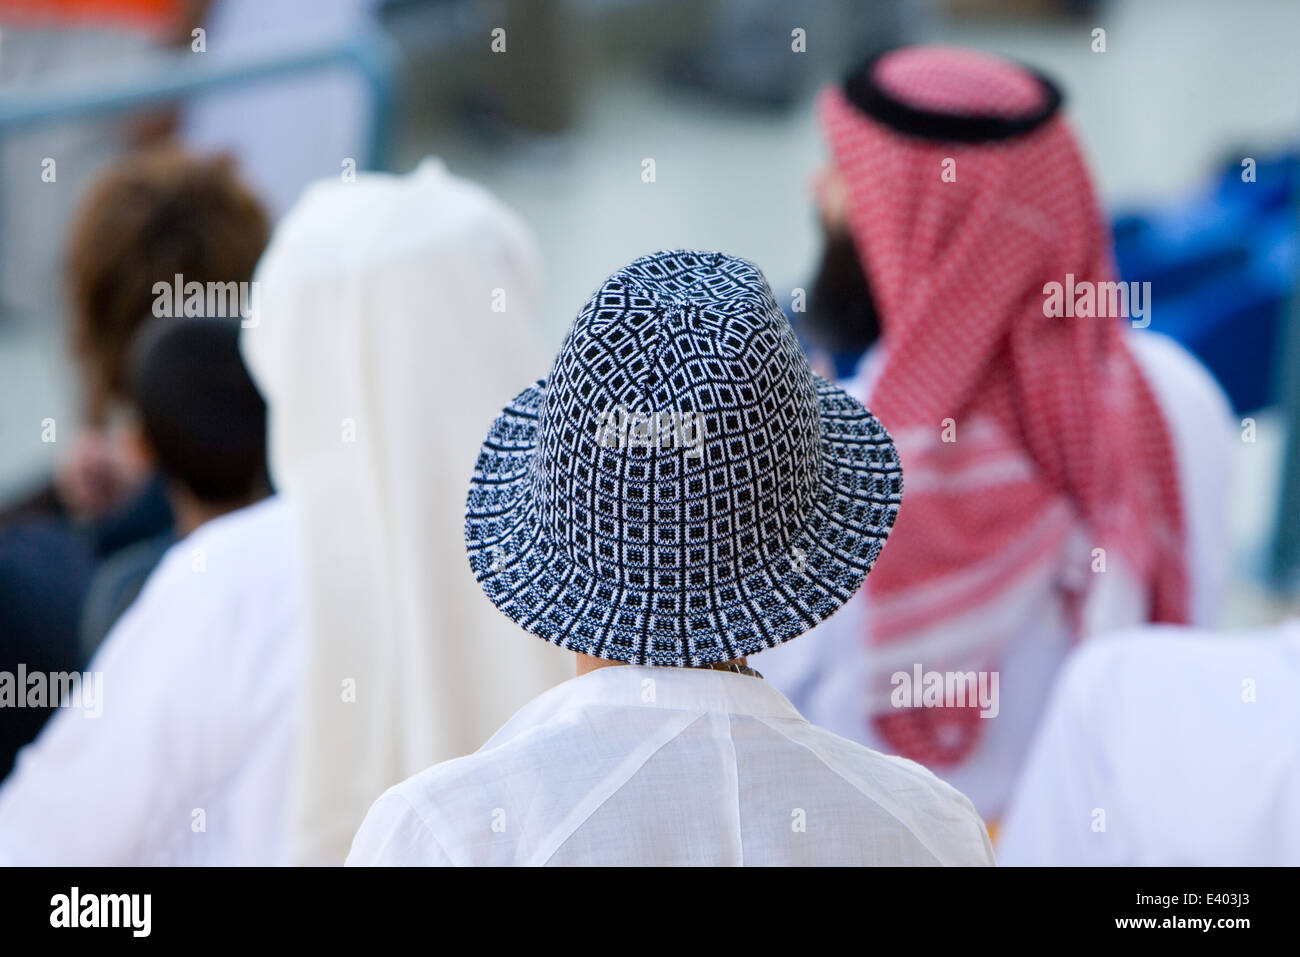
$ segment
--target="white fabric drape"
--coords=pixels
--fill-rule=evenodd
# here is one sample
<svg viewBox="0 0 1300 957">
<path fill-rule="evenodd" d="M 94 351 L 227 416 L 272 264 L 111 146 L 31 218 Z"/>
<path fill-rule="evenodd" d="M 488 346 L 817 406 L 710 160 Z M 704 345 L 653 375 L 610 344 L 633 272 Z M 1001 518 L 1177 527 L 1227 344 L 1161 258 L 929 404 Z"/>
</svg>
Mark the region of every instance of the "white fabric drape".
<svg viewBox="0 0 1300 957">
<path fill-rule="evenodd" d="M 241 339 L 247 363 L 268 400 L 271 471 L 278 488 L 294 502 L 299 518 L 303 569 L 305 653 L 301 720 L 290 799 L 291 855 L 296 863 L 341 863 L 368 806 L 384 789 L 428 765 L 475 750 L 519 705 L 570 674 L 568 656 L 518 630 L 488 602 L 473 579 L 463 549 L 463 510 L 473 462 L 491 421 L 511 397 L 546 371 L 532 340 L 540 292 L 538 255 L 524 226 L 484 191 L 429 161 L 407 177 L 363 174 L 355 181 L 314 183 L 278 228 L 256 274 L 258 303 Z"/>
</svg>

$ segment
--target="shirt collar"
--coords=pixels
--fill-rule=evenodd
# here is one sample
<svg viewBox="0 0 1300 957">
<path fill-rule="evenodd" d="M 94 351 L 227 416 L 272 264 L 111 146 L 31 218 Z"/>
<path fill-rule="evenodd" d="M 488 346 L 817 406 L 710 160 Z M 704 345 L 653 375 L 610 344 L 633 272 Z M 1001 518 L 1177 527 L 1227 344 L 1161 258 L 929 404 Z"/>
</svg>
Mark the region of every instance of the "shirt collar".
<svg viewBox="0 0 1300 957">
<path fill-rule="evenodd" d="M 707 669 L 623 665 L 600 668 L 557 685 L 533 700 L 516 713 L 483 747 L 492 747 L 530 727 L 541 724 L 562 712 L 589 707 L 639 708 L 729 714 L 805 721 L 789 700 L 768 681 L 746 675 Z"/>
</svg>

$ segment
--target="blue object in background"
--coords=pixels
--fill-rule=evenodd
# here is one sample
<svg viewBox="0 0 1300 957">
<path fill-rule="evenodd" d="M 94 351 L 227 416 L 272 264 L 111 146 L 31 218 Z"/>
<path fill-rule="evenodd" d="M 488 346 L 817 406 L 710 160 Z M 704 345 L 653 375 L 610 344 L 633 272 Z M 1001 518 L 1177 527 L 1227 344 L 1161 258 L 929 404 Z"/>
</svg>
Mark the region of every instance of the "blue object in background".
<svg viewBox="0 0 1300 957">
<path fill-rule="evenodd" d="M 801 346 L 805 352 L 811 358 L 815 357 L 828 360 L 833 367 L 835 381 L 841 381 L 853 377 L 865 350 L 841 351 L 832 351 L 824 349 L 813 342 L 806 336 L 802 327 L 802 315 L 793 311 L 787 304 L 781 308 L 794 330 Z"/>
<path fill-rule="evenodd" d="M 1279 377 L 1259 370 L 1276 370 L 1281 331 L 1292 293 L 1300 254 L 1294 210 L 1300 178 L 1300 156 L 1289 154 L 1257 163 L 1254 182 L 1244 182 L 1240 165 L 1228 166 L 1206 191 L 1176 206 L 1117 217 L 1114 226 L 1115 252 L 1122 280 L 1151 283 L 1151 327 L 1179 341 L 1211 370 L 1227 393 L 1237 413 L 1245 414 L 1279 401 Z"/>
</svg>

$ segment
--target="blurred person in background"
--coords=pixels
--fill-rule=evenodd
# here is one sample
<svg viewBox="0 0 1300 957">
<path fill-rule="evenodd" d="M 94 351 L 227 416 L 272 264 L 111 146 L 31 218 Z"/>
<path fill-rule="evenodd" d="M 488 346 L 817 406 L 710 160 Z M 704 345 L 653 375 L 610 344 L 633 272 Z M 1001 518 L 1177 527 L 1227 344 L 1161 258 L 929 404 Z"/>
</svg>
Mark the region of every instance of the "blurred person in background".
<svg viewBox="0 0 1300 957">
<path fill-rule="evenodd" d="M 1097 631 L 1152 621 L 1215 623 L 1226 569 L 1228 456 L 1235 435 L 1226 398 L 1208 373 L 1173 341 L 1149 332 L 1130 332 L 1126 318 L 1048 317 L 1048 282 L 1114 280 L 1109 233 L 1074 135 L 1059 111 L 1060 94 L 1047 79 L 1001 59 L 953 48 L 915 46 L 879 54 L 819 100 L 833 163 L 815 184 L 826 247 L 803 330 L 838 354 L 862 354 L 846 388 L 869 403 L 896 438 L 908 479 L 905 507 L 890 550 L 867 588 L 826 626 L 827 640 L 778 648 L 769 655 L 767 672 L 813 721 L 873 748 L 918 759 L 962 791 L 991 823 L 1000 815 L 1060 662 L 1075 642 Z M 918 674 L 998 678 L 996 708 L 955 701 L 939 707 L 915 706 L 922 691 L 906 692 Z"/>
<path fill-rule="evenodd" d="M 155 318 L 136 334 L 129 390 L 137 422 L 130 428 L 128 442 L 135 457 L 162 480 L 175 522 L 173 530 L 120 550 L 100 564 L 93 579 L 82 616 L 81 635 L 82 661 L 89 661 L 108 630 L 135 599 L 152 570 L 175 540 L 187 537 L 206 522 L 256 502 L 270 494 L 265 457 L 265 404 L 248 378 L 238 351 L 238 325 L 226 319 L 185 319 Z"/>
<path fill-rule="evenodd" d="M 239 283 L 248 281 L 270 231 L 264 211 L 226 159 L 199 159 L 176 150 L 162 149 L 131 155 L 108 169 L 94 184 L 77 214 L 67 245 L 68 330 L 81 392 L 82 420 L 79 433 L 60 423 L 68 447 L 49 486 L 0 513 L 0 616 L 0 671 L 22 664 L 33 671 L 56 672 L 83 665 L 82 640 L 93 646 L 112 624 L 112 614 L 130 604 L 155 560 L 175 535 L 174 520 L 164 483 L 147 461 L 131 454 L 118 420 L 126 406 L 126 351 L 138 328 L 156 314 L 158 282 L 171 289 L 176 281 Z M 38 732 L 45 712 L 34 708 L 9 722 L 0 766 L 7 769 L 11 755 Z M 111 591 L 97 590 L 96 611 L 85 621 L 82 613 L 98 566 L 126 549 L 132 553 L 101 581 L 114 581 Z M 175 306 L 170 294 L 163 306 Z"/>
<path fill-rule="evenodd" d="M 1293 618 L 1280 624 L 1236 633 L 1155 625 L 1099 638 L 1074 651 L 1062 667 L 1036 739 L 1012 797 L 999 844 L 999 862 L 1010 865 L 1119 866 L 1300 866 L 1300 662 L 1300 620 Z"/>
<path fill-rule="evenodd" d="M 255 828 L 268 817 L 247 812 L 256 801 L 275 806 L 274 775 L 283 775 L 285 723 L 267 715 L 260 687 L 236 680 L 265 668 L 273 675 L 292 674 L 281 662 L 292 657 L 296 608 L 289 534 L 264 537 L 254 554 L 232 546 L 231 529 L 248 525 L 249 505 L 266 495 L 265 407 L 241 361 L 238 325 L 224 319 L 155 319 L 135 338 L 126 382 L 139 421 L 138 450 L 160 474 L 176 512 L 178 543 L 143 561 L 129 551 L 99 569 L 97 583 L 107 605 L 120 597 L 123 580 L 148 575 L 142 592 L 105 638 L 82 681 L 101 689 L 94 712 L 64 705 L 33 743 L 22 751 L 0 792 L 0 863 L 150 864 L 171 860 L 230 862 L 234 843 L 274 842 L 275 827 Z M 215 840 L 179 847 L 176 842 L 188 826 L 209 823 Z M 253 581 L 240 578 L 253 561 L 263 573 Z M 232 583 L 238 581 L 238 603 L 231 602 Z M 283 644 L 278 657 L 265 651 Z M 204 820 L 190 818 L 200 808 Z"/>
<path fill-rule="evenodd" d="M 175 312 L 174 296 L 158 291 L 159 282 L 171 289 L 178 280 L 182 284 L 248 283 L 269 236 L 269 220 L 229 158 L 200 158 L 171 147 L 131 155 L 105 173 L 89 194 L 73 226 L 68 246 L 71 343 L 83 392 L 85 433 L 79 437 L 58 478 L 59 502 L 73 515 L 100 518 L 117 511 L 117 517 L 101 522 L 101 534 L 111 537 L 122 523 L 130 524 L 132 503 L 144 508 L 164 497 L 160 488 L 123 461 L 120 447 L 111 441 L 111 421 L 124 393 L 127 348 L 137 329 L 152 316 Z M 226 319 L 238 322 L 245 318 L 234 309 Z M 112 550 L 112 540 L 99 547 Z"/>
<path fill-rule="evenodd" d="M 212 521 L 175 546 L 91 664 L 105 673 L 103 717 L 79 729 L 88 749 L 38 783 L 34 775 L 0 791 L 0 860 L 47 863 L 340 864 L 368 806 L 385 788 L 430 763 L 474 750 L 522 702 L 565 677 L 562 654 L 538 645 L 503 668 L 495 649 L 513 641 L 515 629 L 479 594 L 459 543 L 464 501 L 461 470 L 479 449 L 480 427 L 537 364 L 532 335 L 541 289 L 538 255 L 524 225 L 488 194 L 430 160 L 409 176 L 374 175 L 313 185 L 279 225 L 256 276 L 260 290 L 253 324 L 242 331 L 243 356 L 267 404 L 269 457 L 277 496 Z M 136 664 L 156 654 L 158 665 Z"/>
<path fill-rule="evenodd" d="M 389 790 L 370 810 L 348 856 L 349 865 L 766 866 L 774 865 L 981 866 L 994 863 L 986 830 L 967 799 L 911 761 L 883 756 L 812 725 L 748 662 L 748 657 L 802 635 L 839 608 L 866 579 L 896 521 L 902 484 L 896 450 L 881 423 L 846 393 L 814 375 L 763 274 L 752 263 L 720 253 L 677 249 L 642 256 L 606 279 L 579 312 L 548 376 L 518 394 L 489 428 L 470 481 L 463 533 L 476 578 L 500 611 L 535 636 L 575 654 L 577 676 L 529 702 L 476 753 L 435 766 Z M 479 680 L 484 691 L 519 666 L 514 656 L 536 642 L 518 639 Z"/>
<path fill-rule="evenodd" d="M 173 311 L 173 295 L 160 296 L 157 284 L 192 283 L 247 283 L 270 234 L 266 214 L 227 158 L 197 158 L 171 147 L 135 153 L 112 166 L 96 181 L 79 210 L 67 241 L 68 332 L 81 394 L 82 428 L 58 468 L 53 485 L 27 501 L 11 507 L 3 517 L 58 515 L 87 523 L 95 552 L 102 555 L 171 525 L 163 490 L 125 456 L 112 431 L 113 420 L 124 399 L 126 352 L 134 333 L 152 316 Z"/>
</svg>

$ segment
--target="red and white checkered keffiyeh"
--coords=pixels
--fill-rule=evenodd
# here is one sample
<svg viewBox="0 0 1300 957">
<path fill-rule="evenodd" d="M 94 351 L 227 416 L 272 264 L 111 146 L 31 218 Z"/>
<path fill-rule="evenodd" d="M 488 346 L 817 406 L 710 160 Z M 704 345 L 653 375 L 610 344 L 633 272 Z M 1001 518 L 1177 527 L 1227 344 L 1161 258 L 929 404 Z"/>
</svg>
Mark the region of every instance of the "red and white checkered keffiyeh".
<svg viewBox="0 0 1300 957">
<path fill-rule="evenodd" d="M 988 670 L 1016 625 L 1017 596 L 1061 585 L 1060 555 L 1086 588 L 1094 547 L 1119 555 L 1145 588 L 1152 621 L 1185 621 L 1187 605 L 1183 526 L 1175 461 L 1165 421 L 1124 340 L 1124 323 L 1118 319 L 1045 317 L 1045 282 L 1114 280 L 1109 236 L 1076 140 L 1059 114 L 1024 135 L 990 142 L 946 142 L 903 134 L 867 116 L 837 88 L 823 92 L 819 106 L 834 158 L 849 190 L 849 225 L 881 317 L 884 358 L 867 401 L 894 436 L 904 468 L 904 503 L 888 546 L 869 579 L 870 641 L 877 652 L 909 650 L 925 669 Z M 1012 118 L 1042 107 L 1047 91 L 1029 71 L 993 57 L 952 48 L 920 47 L 892 51 L 874 62 L 875 85 L 893 100 L 938 113 Z M 872 707 L 875 729 L 902 754 L 941 766 L 962 761 L 980 739 L 979 709 Z M 1085 529 L 1090 548 L 1071 554 L 1066 544 L 1076 529 Z M 955 182 L 941 176 L 947 159 L 955 160 Z"/>
</svg>

